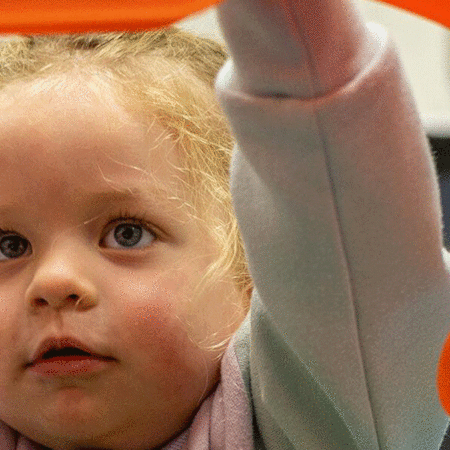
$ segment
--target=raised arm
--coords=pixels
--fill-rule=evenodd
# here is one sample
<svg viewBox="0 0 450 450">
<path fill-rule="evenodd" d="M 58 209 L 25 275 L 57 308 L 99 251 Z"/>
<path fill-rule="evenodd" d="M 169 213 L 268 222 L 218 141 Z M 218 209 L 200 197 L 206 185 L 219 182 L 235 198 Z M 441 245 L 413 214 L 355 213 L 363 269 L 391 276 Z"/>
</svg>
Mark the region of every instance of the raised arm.
<svg viewBox="0 0 450 450">
<path fill-rule="evenodd" d="M 217 80 L 218 93 L 230 119 L 238 143 L 232 169 L 232 190 L 256 288 L 252 308 L 251 384 L 258 432 L 267 448 L 324 449 L 437 449 L 447 422 L 436 395 L 435 372 L 441 346 L 450 326 L 449 277 L 441 250 L 441 225 L 438 187 L 429 149 L 415 106 L 391 42 L 382 28 L 374 25 L 366 27 L 352 3 L 341 0 L 227 0 L 220 8 L 220 19 L 232 56 Z"/>
</svg>

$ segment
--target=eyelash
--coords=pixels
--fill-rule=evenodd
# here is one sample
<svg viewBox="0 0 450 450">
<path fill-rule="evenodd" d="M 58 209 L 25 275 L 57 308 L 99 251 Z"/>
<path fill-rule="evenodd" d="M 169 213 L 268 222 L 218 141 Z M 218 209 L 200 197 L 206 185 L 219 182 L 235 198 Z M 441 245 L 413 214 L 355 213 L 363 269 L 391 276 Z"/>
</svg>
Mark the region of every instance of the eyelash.
<svg viewBox="0 0 450 450">
<path fill-rule="evenodd" d="M 17 235 L 22 236 L 22 234 L 18 232 L 11 228 L 12 229 L 7 228 L 3 228 L 1 229 L 0 230 L 0 239 L 5 236 L 8 235 L 13 234 Z"/>
<path fill-rule="evenodd" d="M 107 218 L 106 223 L 107 224 L 104 228 L 104 230 L 110 231 L 114 224 L 118 224 L 122 222 L 131 222 L 141 226 L 147 230 L 154 235 L 155 239 L 159 238 L 154 226 L 149 223 L 147 218 L 143 215 L 138 214 L 134 214 L 126 210 L 123 210 L 111 215 Z M 105 231 L 102 232 L 105 234 Z"/>
<path fill-rule="evenodd" d="M 143 225 L 150 226 L 147 219 L 144 214 L 133 213 L 129 210 L 119 210 L 115 213 L 111 213 L 107 218 L 106 222 L 109 224 L 118 221 L 134 221 Z"/>
<path fill-rule="evenodd" d="M 10 235 L 15 235 L 19 236 L 24 239 L 28 241 L 28 239 L 24 237 L 25 236 L 21 233 L 12 228 L 1 228 L 0 231 L 0 240 L 4 237 Z"/>
</svg>

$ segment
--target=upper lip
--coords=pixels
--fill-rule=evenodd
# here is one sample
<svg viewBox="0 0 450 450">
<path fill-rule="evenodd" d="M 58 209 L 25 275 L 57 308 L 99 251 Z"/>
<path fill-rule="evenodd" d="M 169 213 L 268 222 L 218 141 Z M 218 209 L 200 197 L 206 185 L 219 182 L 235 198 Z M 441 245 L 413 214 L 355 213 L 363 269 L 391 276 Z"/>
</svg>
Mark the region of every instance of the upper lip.
<svg viewBox="0 0 450 450">
<path fill-rule="evenodd" d="M 51 350 L 57 350 L 67 348 L 75 348 L 83 351 L 97 358 L 108 359 L 114 359 L 103 355 L 88 346 L 78 339 L 73 337 L 67 336 L 62 337 L 50 337 L 43 340 L 31 357 L 28 365 L 31 365 L 42 359 L 47 352 Z"/>
</svg>

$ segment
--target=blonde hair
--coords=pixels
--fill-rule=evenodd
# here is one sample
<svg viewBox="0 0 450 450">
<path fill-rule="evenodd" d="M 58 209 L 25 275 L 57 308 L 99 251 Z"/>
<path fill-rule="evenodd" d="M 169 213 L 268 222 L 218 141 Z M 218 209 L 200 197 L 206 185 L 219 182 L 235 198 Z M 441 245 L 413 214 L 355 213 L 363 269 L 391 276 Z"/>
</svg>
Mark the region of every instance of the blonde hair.
<svg viewBox="0 0 450 450">
<path fill-rule="evenodd" d="M 175 28 L 142 33 L 113 33 L 86 35 L 48 36 L 15 38 L 4 42 L 0 47 L 0 89 L 17 82 L 32 82 L 75 71 L 92 79 L 103 80 L 116 93 L 119 100 L 128 111 L 142 119 L 143 113 L 157 118 L 182 150 L 182 169 L 184 181 L 193 195 L 194 211 L 201 211 L 200 215 L 207 229 L 219 248 L 219 257 L 210 267 L 204 278 L 204 283 L 219 279 L 225 274 L 230 275 L 240 292 L 248 294 L 252 286 L 240 233 L 232 207 L 229 186 L 229 170 L 233 141 L 228 123 L 218 104 L 214 91 L 214 82 L 216 75 L 226 58 L 226 51 L 222 46 L 211 40 L 194 36 Z M 243 308 L 248 309 L 249 295 L 243 295 Z"/>
</svg>

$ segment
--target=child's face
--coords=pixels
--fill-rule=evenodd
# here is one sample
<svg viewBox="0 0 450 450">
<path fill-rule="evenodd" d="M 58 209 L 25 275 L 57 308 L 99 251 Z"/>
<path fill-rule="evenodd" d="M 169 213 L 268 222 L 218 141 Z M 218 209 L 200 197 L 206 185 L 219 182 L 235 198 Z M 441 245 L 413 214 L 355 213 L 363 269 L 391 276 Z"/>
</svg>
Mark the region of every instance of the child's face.
<svg viewBox="0 0 450 450">
<path fill-rule="evenodd" d="M 75 83 L 64 93 L 51 92 L 28 95 L 28 88 L 13 88 L 0 96 L 0 245 L 0 419 L 27 436 L 51 448 L 64 449 L 88 447 L 140 449 L 158 446 L 185 427 L 195 409 L 217 381 L 218 355 L 194 344 L 187 329 L 193 330 L 195 342 L 205 340 L 215 332 L 219 341 L 230 333 L 230 317 L 236 317 L 232 300 L 239 296 L 232 284 L 219 283 L 191 302 L 196 287 L 216 253 L 215 246 L 183 205 L 180 173 L 172 166 L 177 163 L 176 146 L 157 123 L 150 129 L 132 120 L 113 100 L 97 101 L 81 83 Z M 76 340 L 97 356 L 64 357 L 59 354 L 38 357 L 39 349 L 49 338 L 56 345 Z"/>
</svg>

